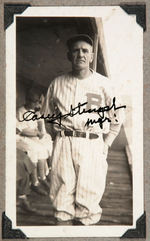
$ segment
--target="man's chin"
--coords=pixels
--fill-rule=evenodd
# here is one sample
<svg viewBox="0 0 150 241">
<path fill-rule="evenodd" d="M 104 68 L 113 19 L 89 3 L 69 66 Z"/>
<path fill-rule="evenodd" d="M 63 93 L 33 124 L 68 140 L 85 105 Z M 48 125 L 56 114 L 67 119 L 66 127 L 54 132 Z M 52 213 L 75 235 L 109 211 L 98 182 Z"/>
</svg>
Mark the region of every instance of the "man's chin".
<svg viewBox="0 0 150 241">
<path fill-rule="evenodd" d="M 39 112 L 41 108 L 39 107 L 35 107 L 34 109 L 37 113 L 38 110 Z"/>
<path fill-rule="evenodd" d="M 74 69 L 78 70 L 82 70 L 87 68 L 84 63 L 81 64 L 80 62 L 80 64 L 76 64 L 74 67 Z"/>
</svg>

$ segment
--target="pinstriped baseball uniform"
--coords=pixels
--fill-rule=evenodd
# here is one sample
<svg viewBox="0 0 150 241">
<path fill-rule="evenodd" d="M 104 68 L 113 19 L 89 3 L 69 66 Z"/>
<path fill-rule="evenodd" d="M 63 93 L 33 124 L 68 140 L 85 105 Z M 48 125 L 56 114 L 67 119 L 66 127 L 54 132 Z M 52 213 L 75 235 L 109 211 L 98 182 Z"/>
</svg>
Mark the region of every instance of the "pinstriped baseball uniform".
<svg viewBox="0 0 150 241">
<path fill-rule="evenodd" d="M 50 197 L 56 211 L 54 216 L 61 220 L 70 220 L 77 217 L 84 225 L 88 225 L 97 223 L 101 217 L 102 210 L 99 204 L 105 189 L 107 166 L 106 156 L 103 152 L 104 143 L 103 138 L 103 133 L 108 134 L 106 137 L 105 142 L 110 146 L 112 142 L 118 133 L 123 119 L 123 113 L 121 109 L 114 112 L 113 108 L 105 114 L 112 120 L 110 124 L 107 120 L 103 124 L 103 128 L 100 128 L 99 123 L 85 125 L 88 119 L 88 118 L 97 120 L 99 117 L 98 113 L 84 113 L 80 115 L 68 116 L 62 120 L 62 126 L 56 125 L 53 124 L 53 127 L 58 134 L 60 130 L 66 130 L 79 131 L 87 133 L 96 133 L 99 137 L 96 139 L 89 139 L 87 134 L 86 138 L 61 135 L 63 136 L 57 135 L 54 143 L 54 147 L 52 159 L 52 169 L 51 178 Z M 111 106 L 113 97 L 110 93 L 112 88 L 109 85 L 109 79 L 91 70 L 91 74 L 89 77 L 82 79 L 75 78 L 71 73 L 58 77 L 50 84 L 45 101 L 43 110 L 45 116 L 60 113 L 65 114 L 70 112 L 70 106 L 76 107 L 80 103 L 88 103 L 83 107 L 87 110 L 107 106 Z"/>
</svg>

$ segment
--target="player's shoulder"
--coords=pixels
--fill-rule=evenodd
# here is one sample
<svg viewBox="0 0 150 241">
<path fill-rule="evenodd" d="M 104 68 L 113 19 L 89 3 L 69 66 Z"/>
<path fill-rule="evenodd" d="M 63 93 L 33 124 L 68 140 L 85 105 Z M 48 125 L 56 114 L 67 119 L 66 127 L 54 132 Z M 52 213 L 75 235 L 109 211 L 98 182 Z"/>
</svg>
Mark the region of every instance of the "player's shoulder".
<svg viewBox="0 0 150 241">
<path fill-rule="evenodd" d="M 56 77 L 55 77 L 51 83 L 53 85 L 57 84 L 58 82 L 59 84 L 64 82 L 71 78 L 71 74 L 69 73 L 65 73 L 60 75 Z"/>
<path fill-rule="evenodd" d="M 95 79 L 105 82 L 103 83 L 108 83 L 110 80 L 108 77 L 101 74 L 95 71 L 93 71 L 94 78 L 95 77 L 97 78 Z"/>
<path fill-rule="evenodd" d="M 108 77 L 94 71 L 93 70 L 93 74 L 94 80 L 95 80 L 97 85 L 105 88 L 109 88 L 111 85 L 111 81 L 109 77 L 108 79 Z"/>
<path fill-rule="evenodd" d="M 16 115 L 17 119 L 18 119 L 22 118 L 23 114 L 28 111 L 26 109 L 24 106 L 20 106 L 22 107 L 18 107 L 16 111 Z"/>
<path fill-rule="evenodd" d="M 110 97 L 114 95 L 114 88 L 113 88 L 111 79 L 99 73 L 95 72 L 94 73 L 94 78 L 96 81 L 97 88 L 100 88 L 103 92 L 105 96 L 110 96 Z"/>
<path fill-rule="evenodd" d="M 20 106 L 22 107 L 17 108 L 17 112 L 21 113 L 26 111 L 25 107 L 24 106 Z"/>
</svg>

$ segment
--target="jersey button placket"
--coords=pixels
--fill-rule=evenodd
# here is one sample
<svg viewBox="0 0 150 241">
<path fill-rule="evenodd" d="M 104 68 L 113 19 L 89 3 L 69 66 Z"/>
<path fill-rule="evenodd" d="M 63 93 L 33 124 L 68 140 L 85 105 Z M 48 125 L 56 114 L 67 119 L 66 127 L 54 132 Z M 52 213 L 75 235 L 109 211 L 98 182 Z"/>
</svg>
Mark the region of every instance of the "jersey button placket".
<svg viewBox="0 0 150 241">
<path fill-rule="evenodd" d="M 74 95 L 74 100 L 73 107 L 76 107 L 78 104 L 77 100 L 78 90 L 78 83 L 79 79 L 75 77 L 74 82 L 75 82 Z M 78 114 L 74 116 L 73 119 L 73 124 L 74 128 L 77 128 L 77 121 L 79 117 Z"/>
</svg>

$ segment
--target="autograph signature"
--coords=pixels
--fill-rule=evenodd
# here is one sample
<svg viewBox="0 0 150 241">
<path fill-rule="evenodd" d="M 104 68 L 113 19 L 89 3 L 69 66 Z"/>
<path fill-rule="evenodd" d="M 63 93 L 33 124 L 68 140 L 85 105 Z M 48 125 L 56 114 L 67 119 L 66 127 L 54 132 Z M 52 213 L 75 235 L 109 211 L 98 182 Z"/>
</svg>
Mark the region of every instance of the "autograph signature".
<svg viewBox="0 0 150 241">
<path fill-rule="evenodd" d="M 60 111 L 58 115 L 53 114 L 51 115 L 49 114 L 46 116 L 45 117 L 43 113 L 40 117 L 36 113 L 36 111 L 28 111 L 23 114 L 23 120 L 19 120 L 20 122 L 27 121 L 34 121 L 42 119 L 46 120 L 50 123 L 59 125 L 60 126 L 64 126 L 62 123 L 62 119 L 65 119 L 70 116 L 71 117 L 72 117 L 78 114 L 79 115 L 87 113 L 96 113 L 100 116 L 99 117 L 97 120 L 88 118 L 87 123 L 86 121 L 85 126 L 93 125 L 94 124 L 99 123 L 100 128 L 102 129 L 103 127 L 103 123 L 106 121 L 111 122 L 110 118 L 109 118 L 105 116 L 105 112 L 107 112 L 111 110 L 112 109 L 114 109 L 114 111 L 122 108 L 126 108 L 126 105 L 121 106 L 117 107 L 116 104 L 116 99 L 114 96 L 113 101 L 113 102 L 111 106 L 100 107 L 97 109 L 95 108 L 86 110 L 84 107 L 85 107 L 88 102 L 81 103 L 79 102 L 77 106 L 73 108 L 72 104 L 70 107 L 70 112 L 65 114 L 62 114 Z M 115 113 L 114 116 L 116 117 Z M 84 108 L 81 108 L 82 107 Z"/>
</svg>

